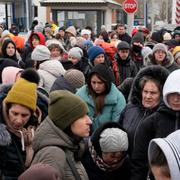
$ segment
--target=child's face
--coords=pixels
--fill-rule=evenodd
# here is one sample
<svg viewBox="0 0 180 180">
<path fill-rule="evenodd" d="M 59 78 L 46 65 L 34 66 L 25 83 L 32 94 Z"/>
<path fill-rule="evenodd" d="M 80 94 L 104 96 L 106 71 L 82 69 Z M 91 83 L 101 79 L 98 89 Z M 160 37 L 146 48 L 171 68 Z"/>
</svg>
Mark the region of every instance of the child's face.
<svg viewBox="0 0 180 180">
<path fill-rule="evenodd" d="M 153 174 L 155 178 L 155 180 L 171 180 L 169 173 L 167 172 L 167 168 L 163 166 L 152 166 L 151 169 Z"/>
</svg>

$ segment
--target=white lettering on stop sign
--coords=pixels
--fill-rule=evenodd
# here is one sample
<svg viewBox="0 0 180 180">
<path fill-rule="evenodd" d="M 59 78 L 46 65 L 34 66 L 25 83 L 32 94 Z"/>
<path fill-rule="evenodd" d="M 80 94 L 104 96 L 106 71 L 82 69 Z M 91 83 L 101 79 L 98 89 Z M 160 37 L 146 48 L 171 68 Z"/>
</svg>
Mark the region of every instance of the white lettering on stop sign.
<svg viewBox="0 0 180 180">
<path fill-rule="evenodd" d="M 129 4 L 125 4 L 125 9 L 128 9 L 126 8 L 131 9 L 135 9 L 136 8 L 136 4 L 128 3 Z"/>
</svg>

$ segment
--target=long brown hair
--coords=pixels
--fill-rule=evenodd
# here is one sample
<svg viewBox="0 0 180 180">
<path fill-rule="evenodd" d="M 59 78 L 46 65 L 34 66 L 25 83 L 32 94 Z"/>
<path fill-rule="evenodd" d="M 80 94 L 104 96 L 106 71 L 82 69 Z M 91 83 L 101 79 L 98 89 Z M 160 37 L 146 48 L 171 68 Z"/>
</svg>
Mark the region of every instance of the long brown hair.
<svg viewBox="0 0 180 180">
<path fill-rule="evenodd" d="M 93 73 L 88 79 L 87 83 L 87 87 L 88 93 L 89 94 L 92 96 L 94 102 L 95 108 L 95 116 L 99 116 L 97 115 L 102 114 L 105 100 L 106 95 L 108 94 L 107 81 L 106 81 L 97 73 Z M 91 85 L 91 80 L 93 75 L 96 75 L 101 81 L 105 83 L 106 89 L 103 93 L 99 94 L 96 93 L 93 89 Z"/>
</svg>

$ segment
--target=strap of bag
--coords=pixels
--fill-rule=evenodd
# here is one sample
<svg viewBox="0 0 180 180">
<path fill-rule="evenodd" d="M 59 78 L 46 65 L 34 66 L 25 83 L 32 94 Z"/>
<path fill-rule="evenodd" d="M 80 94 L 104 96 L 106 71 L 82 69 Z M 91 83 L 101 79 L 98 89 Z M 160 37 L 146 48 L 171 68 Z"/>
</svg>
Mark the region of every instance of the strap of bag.
<svg viewBox="0 0 180 180">
<path fill-rule="evenodd" d="M 69 165 L 72 171 L 73 175 L 74 175 L 76 180 L 81 180 L 81 178 L 74 164 L 74 163 L 68 154 L 66 154 L 66 158 Z"/>
</svg>

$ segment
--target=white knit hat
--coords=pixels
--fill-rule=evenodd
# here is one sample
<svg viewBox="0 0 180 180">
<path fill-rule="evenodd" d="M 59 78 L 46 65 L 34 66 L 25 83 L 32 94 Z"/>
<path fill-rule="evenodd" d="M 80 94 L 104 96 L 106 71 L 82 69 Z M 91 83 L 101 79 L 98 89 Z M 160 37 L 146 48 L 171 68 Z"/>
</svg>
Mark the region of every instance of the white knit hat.
<svg viewBox="0 0 180 180">
<path fill-rule="evenodd" d="M 112 152 L 127 151 L 128 147 L 128 138 L 127 133 L 122 130 L 118 128 L 108 128 L 103 131 L 102 132 L 100 136 L 100 140 L 99 141 L 102 153 L 103 152 Z"/>
<path fill-rule="evenodd" d="M 81 48 L 77 47 L 74 47 L 70 49 L 68 53 L 68 56 L 73 56 L 73 57 L 78 59 L 79 61 L 83 56 L 83 52 Z"/>
<path fill-rule="evenodd" d="M 34 49 L 31 55 L 31 59 L 36 61 L 40 61 L 49 60 L 50 58 L 51 53 L 50 52 L 48 48 L 46 46 L 42 45 L 37 45 Z"/>
</svg>

